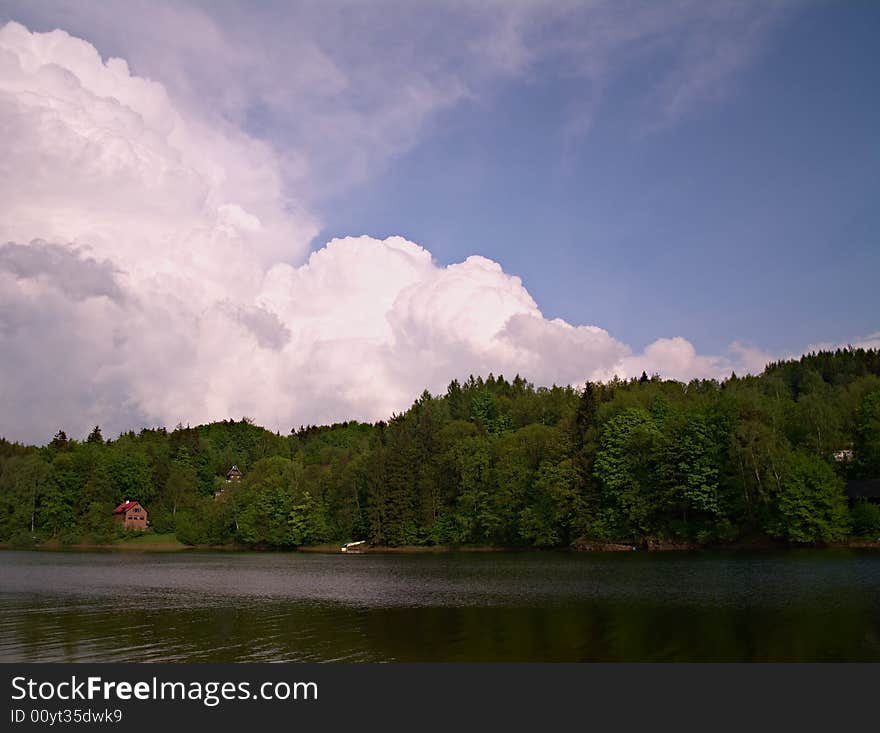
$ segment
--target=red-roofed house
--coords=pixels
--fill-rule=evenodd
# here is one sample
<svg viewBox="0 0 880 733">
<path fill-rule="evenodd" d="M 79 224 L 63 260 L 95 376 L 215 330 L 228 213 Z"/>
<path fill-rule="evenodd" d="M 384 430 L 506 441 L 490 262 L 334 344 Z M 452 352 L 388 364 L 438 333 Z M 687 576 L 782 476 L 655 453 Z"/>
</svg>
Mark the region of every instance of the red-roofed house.
<svg viewBox="0 0 880 733">
<path fill-rule="evenodd" d="M 113 515 L 114 520 L 122 522 L 125 529 L 145 530 L 147 527 L 147 511 L 136 501 L 129 501 L 127 500 L 115 508 Z"/>
</svg>

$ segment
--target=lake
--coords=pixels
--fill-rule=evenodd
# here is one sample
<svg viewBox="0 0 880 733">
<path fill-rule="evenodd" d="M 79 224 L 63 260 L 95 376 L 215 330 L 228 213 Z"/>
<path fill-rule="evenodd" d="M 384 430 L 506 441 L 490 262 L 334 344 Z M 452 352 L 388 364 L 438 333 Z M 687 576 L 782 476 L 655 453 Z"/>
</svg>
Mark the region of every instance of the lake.
<svg viewBox="0 0 880 733">
<path fill-rule="evenodd" d="M 313 661 L 880 661 L 880 552 L 848 550 L 795 550 L 763 553 L 538 553 L 360 554 L 262 553 L 0 552 L 0 661 L 172 661 L 176 662 Z"/>
</svg>

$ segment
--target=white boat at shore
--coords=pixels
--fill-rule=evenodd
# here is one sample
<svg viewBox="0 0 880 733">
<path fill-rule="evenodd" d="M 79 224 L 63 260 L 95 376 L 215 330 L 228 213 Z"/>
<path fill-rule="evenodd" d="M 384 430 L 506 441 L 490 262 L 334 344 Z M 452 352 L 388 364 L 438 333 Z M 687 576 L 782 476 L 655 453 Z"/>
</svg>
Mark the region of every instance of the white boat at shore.
<svg viewBox="0 0 880 733">
<path fill-rule="evenodd" d="M 341 548 L 341 552 L 357 552 L 361 550 L 366 548 L 367 541 L 357 541 L 355 542 L 351 542 L 344 544 Z"/>
</svg>

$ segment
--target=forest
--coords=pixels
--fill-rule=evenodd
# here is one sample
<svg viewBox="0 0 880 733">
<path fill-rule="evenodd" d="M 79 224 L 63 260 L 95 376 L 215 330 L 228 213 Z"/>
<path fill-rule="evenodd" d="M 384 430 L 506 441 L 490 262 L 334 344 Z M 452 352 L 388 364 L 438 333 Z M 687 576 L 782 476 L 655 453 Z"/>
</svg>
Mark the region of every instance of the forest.
<svg viewBox="0 0 880 733">
<path fill-rule="evenodd" d="M 60 431 L 44 446 L 27 446 L 0 438 L 0 543 L 22 548 L 51 540 L 64 544 L 115 542 L 123 533 L 110 515 L 122 500 L 138 500 L 148 509 L 151 533 L 174 533 L 183 544 L 286 548 L 363 539 L 377 545 L 487 545 L 507 547 L 566 547 L 578 542 L 676 542 L 709 545 L 763 541 L 811 545 L 880 536 L 880 506 L 864 501 L 849 502 L 844 492 L 846 480 L 880 478 L 880 351 L 848 348 L 768 365 L 761 375 L 681 383 L 655 376 L 570 387 L 536 387 L 524 379 L 490 375 L 451 382 L 443 395 L 421 394 L 407 411 L 376 423 L 347 422 L 324 426 L 304 426 L 284 434 L 263 429 L 246 418 L 190 427 L 144 429 L 106 440 L 98 426 L 80 441 Z M 226 472 L 235 464 L 244 472 L 241 481 L 226 482 Z"/>
</svg>

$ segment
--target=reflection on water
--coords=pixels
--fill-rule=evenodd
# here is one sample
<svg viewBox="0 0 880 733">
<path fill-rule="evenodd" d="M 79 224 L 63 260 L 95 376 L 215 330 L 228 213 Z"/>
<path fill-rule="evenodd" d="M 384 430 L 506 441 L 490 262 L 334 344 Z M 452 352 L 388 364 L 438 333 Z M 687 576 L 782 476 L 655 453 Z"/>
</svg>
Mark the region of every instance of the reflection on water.
<svg viewBox="0 0 880 733">
<path fill-rule="evenodd" d="M 0 552 L 0 661 L 415 661 L 880 660 L 880 553 L 824 550 L 766 554 L 563 554 L 323 555 L 299 553 L 190 553 L 173 554 Z"/>
</svg>

